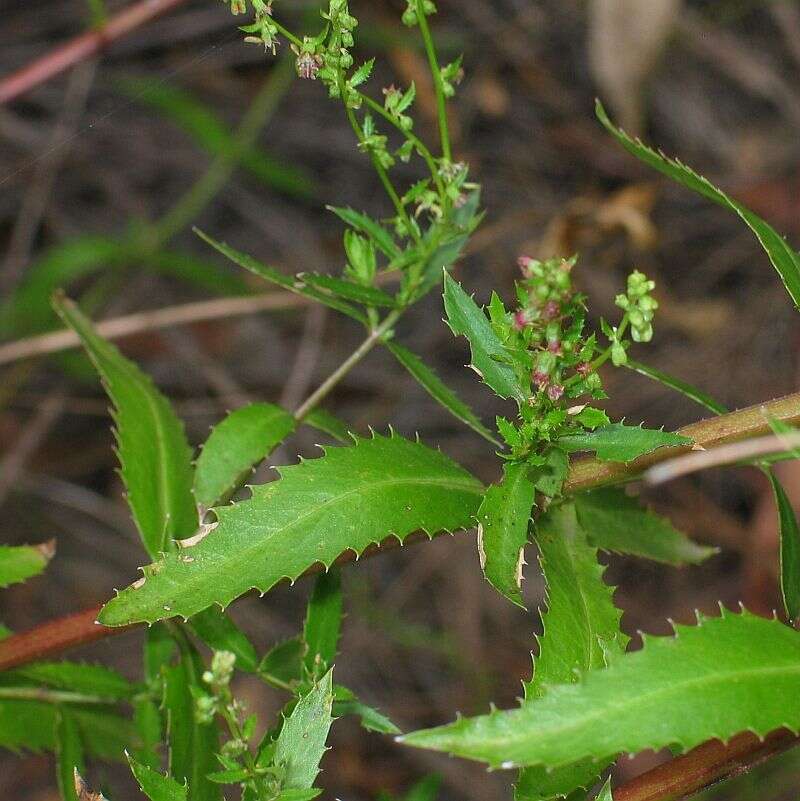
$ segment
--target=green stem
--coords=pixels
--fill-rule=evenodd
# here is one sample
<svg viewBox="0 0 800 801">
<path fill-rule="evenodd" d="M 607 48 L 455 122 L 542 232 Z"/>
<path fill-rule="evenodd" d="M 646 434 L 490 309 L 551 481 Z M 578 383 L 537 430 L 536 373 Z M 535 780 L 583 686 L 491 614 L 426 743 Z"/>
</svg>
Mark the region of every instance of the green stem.
<svg viewBox="0 0 800 801">
<path fill-rule="evenodd" d="M 388 314 L 380 324 L 370 332 L 360 346 L 294 411 L 294 418 L 299 424 L 317 406 L 321 403 L 339 382 L 356 364 L 362 360 L 393 326 L 403 313 L 404 309 L 396 309 Z"/>
<path fill-rule="evenodd" d="M 104 705 L 113 704 L 116 700 L 94 695 L 73 692 L 52 690 L 40 687 L 27 687 L 14 686 L 10 687 L 0 687 L 0 699 L 36 700 L 56 704 L 62 703 Z"/>
<path fill-rule="evenodd" d="M 245 114 L 234 136 L 232 146 L 216 157 L 207 171 L 178 201 L 172 208 L 146 235 L 150 240 L 149 245 L 155 249 L 161 247 L 189 224 L 224 187 L 244 152 L 252 147 L 266 122 L 273 114 L 291 83 L 293 72 L 289 59 L 284 59 L 277 65 L 261 88 Z"/>
<path fill-rule="evenodd" d="M 417 16 L 433 80 L 437 104 L 438 123 L 441 141 L 442 155 L 447 161 L 451 161 L 451 147 L 448 126 L 446 100 L 441 72 L 435 48 L 424 10 L 423 0 L 416 0 Z"/>
</svg>

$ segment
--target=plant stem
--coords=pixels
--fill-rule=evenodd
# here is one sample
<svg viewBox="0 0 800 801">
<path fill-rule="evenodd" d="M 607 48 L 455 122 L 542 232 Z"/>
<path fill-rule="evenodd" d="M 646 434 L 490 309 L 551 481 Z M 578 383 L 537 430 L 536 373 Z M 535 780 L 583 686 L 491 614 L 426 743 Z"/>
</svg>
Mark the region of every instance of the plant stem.
<svg viewBox="0 0 800 801">
<path fill-rule="evenodd" d="M 115 700 L 94 695 L 74 692 L 53 690 L 40 687 L 12 686 L 10 687 L 0 687 L 0 699 L 37 700 L 55 704 L 65 703 L 72 704 L 113 704 Z"/>
<path fill-rule="evenodd" d="M 441 142 L 442 154 L 447 161 L 451 161 L 451 148 L 448 125 L 445 93 L 441 73 L 435 48 L 428 24 L 423 5 L 423 0 L 416 0 L 416 6 L 418 21 L 432 75 L 437 103 L 438 122 Z"/>
<path fill-rule="evenodd" d="M 297 422 L 302 422 L 305 418 L 332 390 L 347 373 L 374 347 L 399 319 L 404 310 L 398 309 L 389 313 L 379 325 L 371 331 L 367 337 L 361 344 L 294 412 L 294 417 Z"/>
</svg>

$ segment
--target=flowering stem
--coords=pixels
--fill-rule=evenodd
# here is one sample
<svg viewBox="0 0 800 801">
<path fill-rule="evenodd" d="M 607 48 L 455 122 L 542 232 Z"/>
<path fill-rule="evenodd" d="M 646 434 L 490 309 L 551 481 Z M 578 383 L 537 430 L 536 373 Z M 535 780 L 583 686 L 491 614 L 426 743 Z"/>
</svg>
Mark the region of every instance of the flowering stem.
<svg viewBox="0 0 800 801">
<path fill-rule="evenodd" d="M 418 21 L 432 75 L 436 97 L 439 129 L 441 141 L 442 155 L 449 163 L 451 159 L 451 149 L 448 125 L 445 93 L 443 81 L 435 48 L 428 24 L 424 9 L 424 0 L 416 0 L 416 6 Z"/>
</svg>

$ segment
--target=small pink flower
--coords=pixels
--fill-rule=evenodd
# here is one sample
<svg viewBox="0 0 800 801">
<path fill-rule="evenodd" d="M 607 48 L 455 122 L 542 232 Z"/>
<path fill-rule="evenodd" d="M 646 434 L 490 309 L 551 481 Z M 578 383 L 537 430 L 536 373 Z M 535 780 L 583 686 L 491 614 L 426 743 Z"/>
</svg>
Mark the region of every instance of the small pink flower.
<svg viewBox="0 0 800 801">
<path fill-rule="evenodd" d="M 591 373 L 592 369 L 591 365 L 587 362 L 583 362 L 576 367 L 576 372 L 580 375 L 585 378 L 587 376 Z"/>
<path fill-rule="evenodd" d="M 532 374 L 532 380 L 535 385 L 541 390 L 545 389 L 548 385 L 549 381 L 549 375 L 543 371 L 535 370 Z"/>
<path fill-rule="evenodd" d="M 564 387 L 561 385 L 553 384 L 548 387 L 547 392 L 549 398 L 552 402 L 556 402 L 563 396 L 564 392 Z"/>
<path fill-rule="evenodd" d="M 524 277 L 529 278 L 530 276 L 530 269 L 531 265 L 534 260 L 528 256 L 523 255 L 518 257 L 517 263 Z"/>
<path fill-rule="evenodd" d="M 296 63 L 295 63 L 297 75 L 301 78 L 305 79 L 316 80 L 317 75 L 324 61 L 320 55 L 301 51 L 293 44 L 292 48 L 297 55 Z"/>
<path fill-rule="evenodd" d="M 520 331 L 527 327 L 530 323 L 530 316 L 526 309 L 519 309 L 513 313 L 512 325 L 515 330 Z"/>
<path fill-rule="evenodd" d="M 556 339 L 548 342 L 547 347 L 548 351 L 557 355 L 562 355 L 563 351 L 562 352 L 561 342 Z"/>
</svg>

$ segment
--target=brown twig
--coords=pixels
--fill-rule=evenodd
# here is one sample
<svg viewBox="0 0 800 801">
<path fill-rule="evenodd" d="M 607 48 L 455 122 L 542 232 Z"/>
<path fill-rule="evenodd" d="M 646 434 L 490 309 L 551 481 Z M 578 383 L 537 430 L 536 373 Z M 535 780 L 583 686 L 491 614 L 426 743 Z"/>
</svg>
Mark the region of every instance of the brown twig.
<svg viewBox="0 0 800 801">
<path fill-rule="evenodd" d="M 115 41 L 126 36 L 136 29 L 181 5 L 186 0 L 141 0 L 124 9 L 101 26 L 79 35 L 41 57 L 0 80 L 0 104 L 5 104 L 72 67 L 95 56 Z"/>
<path fill-rule="evenodd" d="M 758 762 L 795 744 L 799 739 L 791 733 L 778 732 L 762 740 L 747 733 L 736 736 L 726 745 L 713 740 L 617 788 L 614 794 L 616 801 L 678 801 L 710 784 L 747 770 Z M 69 648 L 115 635 L 130 627 L 107 627 L 96 623 L 99 606 L 42 625 L 0 641 L 0 671 L 59 653 Z M 768 415 L 789 423 L 800 423 L 800 392 L 785 397 L 680 428 L 679 433 L 691 437 L 698 446 L 709 448 L 763 434 L 769 430 Z M 691 447 L 663 448 L 626 465 L 612 465 L 592 459 L 581 459 L 573 463 L 564 491 L 571 494 L 607 484 L 632 480 L 639 476 L 646 467 L 691 449 Z M 400 544 L 394 537 L 367 550 L 361 558 L 395 549 Z M 352 553 L 346 552 L 337 561 L 338 565 L 353 561 Z M 425 540 L 425 535 L 411 535 L 405 542 Z M 303 575 L 319 571 L 315 565 Z"/>
</svg>

